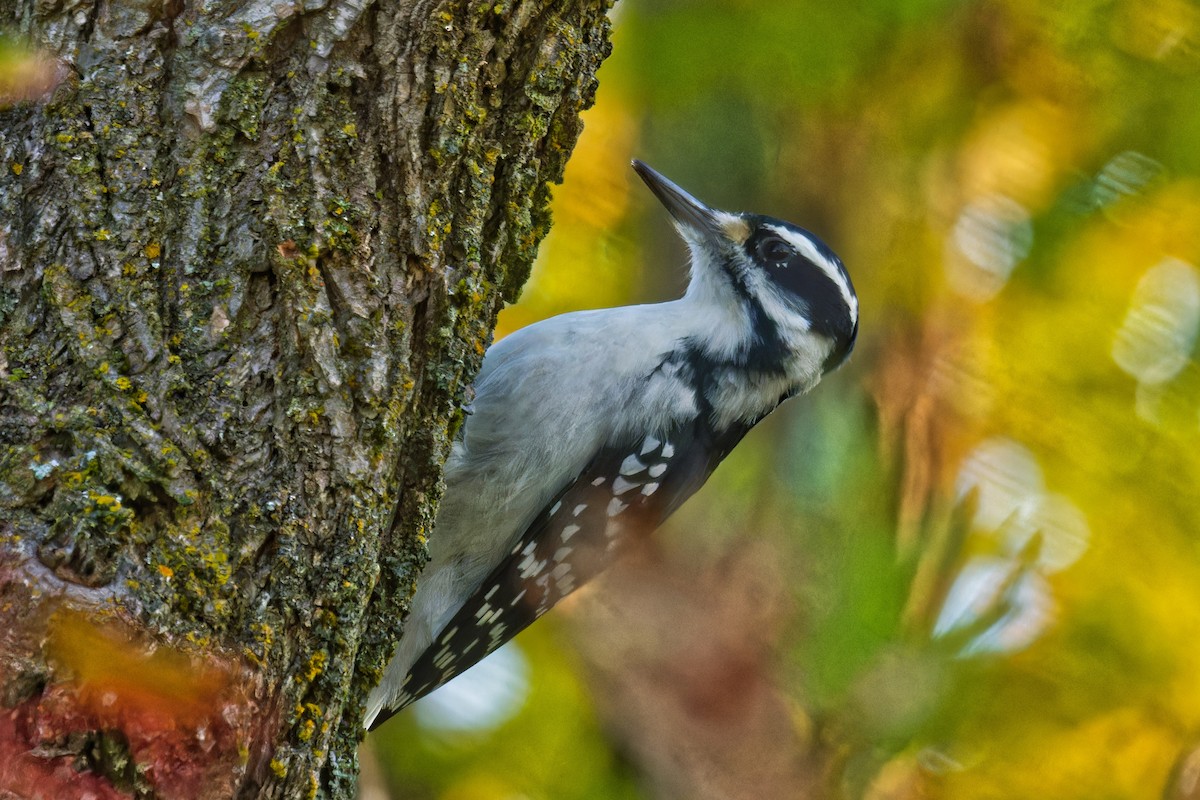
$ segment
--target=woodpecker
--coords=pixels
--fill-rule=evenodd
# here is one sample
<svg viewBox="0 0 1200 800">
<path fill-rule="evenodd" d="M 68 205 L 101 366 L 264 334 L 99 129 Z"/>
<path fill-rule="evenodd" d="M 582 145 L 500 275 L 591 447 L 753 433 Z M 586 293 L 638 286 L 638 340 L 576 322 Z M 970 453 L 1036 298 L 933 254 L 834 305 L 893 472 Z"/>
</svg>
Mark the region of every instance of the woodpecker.
<svg viewBox="0 0 1200 800">
<path fill-rule="evenodd" d="M 858 330 L 858 297 L 840 259 L 810 231 L 771 217 L 712 209 L 642 162 L 631 165 L 666 208 L 691 254 L 691 277 L 684 297 L 669 302 L 569 313 L 528 326 L 495 343 L 485 354 L 470 412 L 445 466 L 446 488 L 429 541 L 430 560 L 420 576 L 402 636 L 382 680 L 368 698 L 365 726 L 372 730 L 401 709 L 457 675 L 513 637 L 565 596 L 603 570 L 635 539 L 655 529 L 701 485 L 750 428 L 788 398 L 807 392 L 851 353 Z"/>
</svg>

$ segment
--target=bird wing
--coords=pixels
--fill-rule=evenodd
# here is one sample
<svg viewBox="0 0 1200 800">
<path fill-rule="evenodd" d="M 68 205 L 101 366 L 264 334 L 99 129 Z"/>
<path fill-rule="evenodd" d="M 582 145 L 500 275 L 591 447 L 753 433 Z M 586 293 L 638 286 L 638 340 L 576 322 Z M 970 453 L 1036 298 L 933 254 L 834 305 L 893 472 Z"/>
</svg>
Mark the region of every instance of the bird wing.
<svg viewBox="0 0 1200 800">
<path fill-rule="evenodd" d="M 572 591 L 604 570 L 636 536 L 652 532 L 685 500 L 698 489 L 751 426 L 742 424 L 717 435 L 703 419 L 661 436 L 649 435 L 604 448 L 534 519 L 504 560 L 492 571 L 414 663 L 392 708 L 384 710 L 371 724 L 373 730 L 405 706 L 458 675 L 517 634 Z"/>
</svg>

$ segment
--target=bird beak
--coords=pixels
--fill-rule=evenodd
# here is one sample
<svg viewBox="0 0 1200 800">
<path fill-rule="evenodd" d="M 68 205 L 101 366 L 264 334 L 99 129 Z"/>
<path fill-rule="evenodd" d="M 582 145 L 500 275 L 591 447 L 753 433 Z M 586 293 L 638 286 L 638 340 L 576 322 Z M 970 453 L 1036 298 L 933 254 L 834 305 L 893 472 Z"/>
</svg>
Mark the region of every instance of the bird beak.
<svg viewBox="0 0 1200 800">
<path fill-rule="evenodd" d="M 738 228 L 745 229 L 745 225 L 739 218 L 710 208 L 667 178 L 639 160 L 632 160 L 632 167 L 671 214 L 687 239 L 689 233 L 698 240 L 715 236 L 722 240 L 738 240 Z"/>
</svg>

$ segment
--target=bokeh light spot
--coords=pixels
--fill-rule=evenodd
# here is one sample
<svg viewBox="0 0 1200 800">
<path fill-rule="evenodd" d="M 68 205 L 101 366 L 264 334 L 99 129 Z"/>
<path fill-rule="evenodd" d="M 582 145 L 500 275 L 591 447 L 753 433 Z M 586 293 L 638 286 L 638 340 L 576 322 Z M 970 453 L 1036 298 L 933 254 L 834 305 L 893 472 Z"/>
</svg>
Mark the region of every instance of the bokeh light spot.
<svg viewBox="0 0 1200 800">
<path fill-rule="evenodd" d="M 1097 207 L 1107 207 L 1125 198 L 1141 194 L 1150 184 L 1163 175 L 1163 167 L 1158 161 L 1135 151 L 1125 151 L 1115 156 L 1099 171 L 1092 187 L 1092 200 Z"/>
<path fill-rule="evenodd" d="M 1024 446 L 1010 439 L 998 437 L 983 442 L 970 455 L 959 472 L 958 489 L 960 496 L 974 489 L 977 493 L 976 527 L 991 531 L 997 530 L 1024 507 L 1034 505 L 1043 493 L 1042 472 L 1033 454 Z"/>
<path fill-rule="evenodd" d="M 948 592 L 934 627 L 934 637 L 941 637 L 954 633 L 968 632 L 977 627 L 984 628 L 961 648 L 960 655 L 967 656 L 1022 650 L 1032 644 L 1053 618 L 1055 605 L 1045 578 L 1013 559 L 996 557 L 978 557 L 965 564 Z"/>
<path fill-rule="evenodd" d="M 951 240 L 953 248 L 946 261 L 947 275 L 952 287 L 963 295 L 981 301 L 991 299 L 1003 289 L 1016 265 L 1028 256 L 1033 243 L 1033 229 L 1028 211 L 1013 199 L 1000 195 L 988 195 L 965 206 L 954 225 Z"/>
<path fill-rule="evenodd" d="M 1167 259 L 1145 273 L 1135 290 L 1129 310 L 1112 346 L 1112 357 L 1121 368 L 1142 383 L 1157 384 L 1173 379 L 1188 361 L 1200 326 L 1200 280 L 1194 267 L 1176 259 Z"/>
<path fill-rule="evenodd" d="M 526 699 L 529 689 L 528 662 L 518 646 L 510 642 L 453 680 L 414 705 L 414 713 L 421 727 L 446 732 L 464 732 L 485 731 L 497 727 L 515 715 Z"/>
</svg>

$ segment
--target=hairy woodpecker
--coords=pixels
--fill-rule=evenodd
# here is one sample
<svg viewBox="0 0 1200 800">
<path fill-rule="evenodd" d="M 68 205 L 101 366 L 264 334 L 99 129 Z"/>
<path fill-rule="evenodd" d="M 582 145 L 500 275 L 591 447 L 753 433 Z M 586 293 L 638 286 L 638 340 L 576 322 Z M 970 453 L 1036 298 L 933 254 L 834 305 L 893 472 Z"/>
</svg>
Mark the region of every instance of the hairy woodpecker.
<svg viewBox="0 0 1200 800">
<path fill-rule="evenodd" d="M 632 166 L 669 211 L 691 254 L 691 279 L 684 297 L 670 302 L 564 314 L 521 329 L 495 344 L 485 355 L 470 414 L 445 466 L 446 489 L 429 543 L 430 561 L 421 574 L 400 642 L 382 680 L 369 696 L 365 724 L 370 729 L 483 658 L 613 561 L 632 538 L 652 531 L 700 486 L 749 429 L 783 401 L 813 388 L 825 373 L 841 364 L 855 345 L 859 304 L 848 274 L 837 256 L 810 232 L 776 218 L 712 209 L 642 162 Z"/>
</svg>

